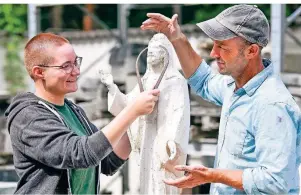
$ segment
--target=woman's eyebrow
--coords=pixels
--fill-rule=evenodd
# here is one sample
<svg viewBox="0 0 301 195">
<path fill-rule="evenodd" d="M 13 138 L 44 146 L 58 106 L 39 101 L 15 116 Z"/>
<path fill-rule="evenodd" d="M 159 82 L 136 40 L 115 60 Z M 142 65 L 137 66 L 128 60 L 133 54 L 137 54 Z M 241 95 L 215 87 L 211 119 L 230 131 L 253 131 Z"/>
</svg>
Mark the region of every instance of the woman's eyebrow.
<svg viewBox="0 0 301 195">
<path fill-rule="evenodd" d="M 61 64 L 63 65 L 68 63 L 72 63 L 70 60 L 69 61 L 65 61 L 65 62 Z"/>
<path fill-rule="evenodd" d="M 64 63 L 61 64 L 63 65 L 67 63 L 72 63 L 77 61 L 75 60 L 79 57 L 77 56 L 76 56 L 73 62 L 69 60 L 64 62 Z"/>
</svg>

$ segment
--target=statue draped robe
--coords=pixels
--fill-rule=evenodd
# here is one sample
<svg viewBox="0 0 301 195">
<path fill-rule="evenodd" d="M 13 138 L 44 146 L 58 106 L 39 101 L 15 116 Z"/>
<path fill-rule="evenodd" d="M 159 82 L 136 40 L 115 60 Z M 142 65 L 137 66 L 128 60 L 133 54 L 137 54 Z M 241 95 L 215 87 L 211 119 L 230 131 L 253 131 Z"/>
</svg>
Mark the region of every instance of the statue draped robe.
<svg viewBox="0 0 301 195">
<path fill-rule="evenodd" d="M 171 58 L 170 63 L 159 86 L 160 94 L 159 99 L 152 113 L 148 115 L 142 116 L 135 120 L 127 131 L 130 141 L 133 153 L 138 157 L 137 162 L 140 174 L 140 194 L 180 194 L 180 189 L 165 184 L 162 179 L 175 179 L 183 176 L 184 173 L 174 170 L 174 165 L 186 165 L 187 149 L 189 136 L 190 118 L 190 108 L 187 81 L 173 66 Z M 115 116 L 131 101 L 140 93 L 138 85 L 129 93 L 126 95 L 120 92 L 115 84 L 113 92 L 108 94 L 108 110 Z M 144 90 L 151 90 L 154 86 L 160 75 L 156 74 L 148 69 L 142 78 L 142 82 Z M 171 152 L 167 144 L 169 142 L 174 142 L 176 146 L 176 157 L 170 160 Z"/>
</svg>

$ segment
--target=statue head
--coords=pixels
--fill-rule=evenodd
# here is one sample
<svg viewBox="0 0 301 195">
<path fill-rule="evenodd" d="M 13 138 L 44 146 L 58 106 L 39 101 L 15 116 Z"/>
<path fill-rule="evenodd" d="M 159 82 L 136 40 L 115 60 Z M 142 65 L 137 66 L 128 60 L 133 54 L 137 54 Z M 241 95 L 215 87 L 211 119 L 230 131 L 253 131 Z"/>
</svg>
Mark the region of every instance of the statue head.
<svg viewBox="0 0 301 195">
<path fill-rule="evenodd" d="M 162 70 L 166 62 L 168 61 L 167 57 L 171 54 L 171 52 L 169 52 L 169 55 L 166 52 L 162 47 L 166 48 L 168 50 L 166 51 L 171 51 L 172 46 L 170 42 L 165 35 L 161 33 L 156 33 L 149 42 L 148 47 L 147 57 L 147 61 L 148 67 L 155 71 L 157 70 L 160 71 Z"/>
</svg>

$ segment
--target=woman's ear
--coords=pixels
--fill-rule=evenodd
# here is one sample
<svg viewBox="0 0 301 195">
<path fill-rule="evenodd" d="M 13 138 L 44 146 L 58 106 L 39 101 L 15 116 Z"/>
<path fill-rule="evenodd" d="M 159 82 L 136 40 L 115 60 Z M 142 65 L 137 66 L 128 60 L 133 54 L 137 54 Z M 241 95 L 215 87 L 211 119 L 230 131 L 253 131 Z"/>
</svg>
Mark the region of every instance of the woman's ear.
<svg viewBox="0 0 301 195">
<path fill-rule="evenodd" d="M 44 69 L 38 66 L 34 66 L 32 69 L 32 74 L 35 79 L 44 79 Z"/>
<path fill-rule="evenodd" d="M 249 45 L 245 51 L 245 56 L 247 59 L 251 59 L 255 57 L 260 54 L 260 47 L 256 44 L 251 44 L 250 47 Z"/>
</svg>

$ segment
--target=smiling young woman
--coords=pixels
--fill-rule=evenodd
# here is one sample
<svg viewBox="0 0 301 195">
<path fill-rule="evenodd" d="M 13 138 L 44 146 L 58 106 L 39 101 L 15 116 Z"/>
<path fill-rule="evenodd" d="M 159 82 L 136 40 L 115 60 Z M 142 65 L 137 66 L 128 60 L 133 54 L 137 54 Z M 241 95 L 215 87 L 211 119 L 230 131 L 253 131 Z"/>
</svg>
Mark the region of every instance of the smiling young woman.
<svg viewBox="0 0 301 195">
<path fill-rule="evenodd" d="M 114 174 L 117 170 L 127 159 L 131 151 L 131 147 L 126 131 L 129 125 L 139 116 L 151 113 L 158 98 L 159 90 L 153 90 L 140 93 L 137 98 L 122 110 L 107 126 L 100 130 L 90 122 L 85 113 L 80 107 L 65 98 L 65 94 L 77 91 L 77 79 L 80 74 L 80 66 L 82 62 L 82 57 L 77 56 L 71 44 L 63 37 L 49 33 L 41 33 L 31 39 L 26 45 L 24 61 L 28 72 L 35 84 L 35 94 L 30 92 L 19 94 L 13 99 L 6 113 L 13 150 L 15 167 L 20 179 L 15 193 L 28 194 L 99 194 L 99 173 L 110 175 Z"/>
</svg>

